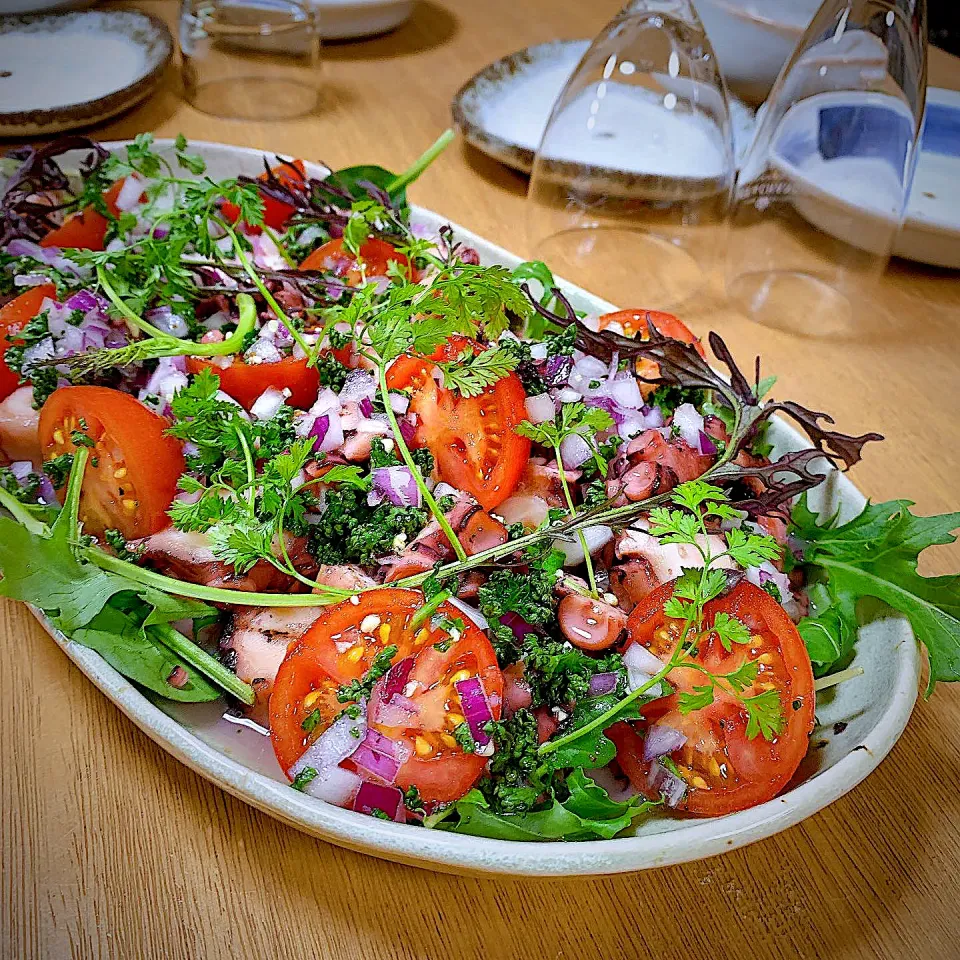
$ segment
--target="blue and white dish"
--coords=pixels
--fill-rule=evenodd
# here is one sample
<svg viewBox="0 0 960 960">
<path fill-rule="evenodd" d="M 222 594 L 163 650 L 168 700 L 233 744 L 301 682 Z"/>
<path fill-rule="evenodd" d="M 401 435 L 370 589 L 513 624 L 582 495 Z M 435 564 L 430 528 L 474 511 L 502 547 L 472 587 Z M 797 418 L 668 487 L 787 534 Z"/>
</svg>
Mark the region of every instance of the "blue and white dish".
<svg viewBox="0 0 960 960">
<path fill-rule="evenodd" d="M 890 225 L 899 219 L 904 206 L 904 185 L 907 180 L 905 144 L 912 137 L 913 117 L 907 105 L 882 93 L 861 93 L 854 104 L 847 92 L 820 94 L 802 101 L 786 112 L 777 129 L 769 158 L 794 187 L 793 205 L 813 226 L 852 245 L 871 251 L 871 240 L 882 246 L 889 242 Z M 941 267 L 960 269 L 960 93 L 932 87 L 928 93 L 921 147 L 903 222 L 892 252 L 897 256 Z"/>
</svg>

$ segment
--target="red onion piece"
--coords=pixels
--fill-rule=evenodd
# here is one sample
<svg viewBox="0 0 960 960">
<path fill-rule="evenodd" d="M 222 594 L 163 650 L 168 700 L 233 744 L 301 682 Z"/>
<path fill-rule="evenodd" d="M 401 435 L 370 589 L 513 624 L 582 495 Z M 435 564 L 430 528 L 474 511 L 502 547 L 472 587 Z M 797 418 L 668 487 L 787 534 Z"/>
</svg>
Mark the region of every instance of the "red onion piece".
<svg viewBox="0 0 960 960">
<path fill-rule="evenodd" d="M 576 469 L 592 457 L 592 450 L 586 439 L 578 434 L 570 434 L 561 441 L 560 450 L 563 465 L 568 469 Z"/>
<path fill-rule="evenodd" d="M 487 630 L 489 625 L 486 619 L 479 610 L 456 597 L 451 597 L 447 602 L 454 606 L 476 625 L 482 630 Z"/>
<path fill-rule="evenodd" d="M 590 697 L 598 697 L 612 693 L 616 690 L 618 681 L 618 676 L 616 672 L 608 672 L 595 674 L 591 678 L 589 683 L 588 692 Z"/>
<path fill-rule="evenodd" d="M 368 775 L 389 784 L 394 783 L 401 764 L 396 758 L 373 750 L 369 745 L 362 743 L 351 758 L 362 774 Z"/>
<path fill-rule="evenodd" d="M 316 438 L 313 448 L 315 452 L 329 452 L 338 448 L 343 442 L 343 431 L 340 418 L 336 413 L 331 412 L 317 417 L 309 431 L 308 435 Z"/>
<path fill-rule="evenodd" d="M 686 795 L 687 787 L 685 782 L 664 768 L 658 761 L 651 765 L 647 778 L 647 785 L 652 789 L 657 789 L 664 797 L 669 807 L 676 808 Z"/>
<path fill-rule="evenodd" d="M 643 404 L 643 398 L 636 380 L 632 376 L 628 379 L 605 380 L 596 389 L 590 389 L 587 395 L 612 398 L 621 408 L 639 410 Z"/>
<path fill-rule="evenodd" d="M 718 448 L 712 439 L 702 430 L 699 433 L 699 450 L 701 454 L 708 455 L 714 455 L 718 452 Z"/>
<path fill-rule="evenodd" d="M 33 471 L 33 465 L 31 461 L 17 461 L 10 464 L 9 469 L 19 484 L 22 486 L 24 482 Z"/>
<path fill-rule="evenodd" d="M 254 419 L 262 421 L 269 421 L 276 415 L 285 402 L 285 397 L 282 391 L 274 387 L 268 387 L 257 399 L 250 408 L 250 412 Z"/>
<path fill-rule="evenodd" d="M 144 183 L 137 177 L 132 175 L 126 177 L 115 200 L 116 207 L 122 212 L 129 212 L 139 205 L 143 189 Z"/>
<path fill-rule="evenodd" d="M 385 499 L 395 506 L 402 507 L 414 506 L 418 508 L 421 504 L 421 494 L 411 472 L 406 466 L 376 467 L 371 473 L 373 485 L 371 491 L 372 505 Z"/>
<path fill-rule="evenodd" d="M 468 725 L 474 741 L 481 746 L 486 746 L 491 742 L 490 737 L 483 728 L 493 717 L 480 677 L 472 677 L 455 682 L 454 686 L 460 698 L 463 715 Z"/>
<path fill-rule="evenodd" d="M 384 700 L 388 700 L 397 694 L 401 694 L 406 685 L 410 673 L 414 665 L 414 657 L 408 657 L 392 665 L 390 669 L 381 682 L 383 683 L 382 694 Z"/>
<path fill-rule="evenodd" d="M 38 490 L 39 498 L 46 504 L 54 504 L 58 500 L 55 488 L 54 488 L 50 479 L 45 473 L 40 472 L 40 482 Z"/>
<path fill-rule="evenodd" d="M 400 433 L 405 443 L 409 446 L 414 440 L 416 432 L 416 426 L 407 420 L 401 420 L 398 424 L 400 429 Z"/>
<path fill-rule="evenodd" d="M 365 398 L 372 398 L 376 392 L 376 383 L 372 374 L 362 370 L 355 370 L 348 377 L 339 394 L 341 405 L 352 401 L 358 403 Z"/>
<path fill-rule="evenodd" d="M 360 784 L 359 790 L 353 802 L 353 810 L 359 813 L 372 814 L 375 809 L 382 811 L 398 822 L 404 822 L 406 818 L 402 792 L 395 787 L 365 781 Z"/>
<path fill-rule="evenodd" d="M 643 759 L 646 763 L 672 753 L 684 745 L 688 738 L 680 731 L 666 724 L 655 724 L 648 728 L 644 741 Z"/>
<path fill-rule="evenodd" d="M 370 397 L 364 397 L 359 402 L 358 407 L 360 412 L 363 417 L 369 419 L 373 417 L 374 409 L 372 401 Z"/>
<path fill-rule="evenodd" d="M 537 424 L 553 420 L 556 413 L 555 403 L 548 393 L 543 394 L 526 398 L 525 405 L 527 416 L 531 423 Z"/>
<path fill-rule="evenodd" d="M 287 772 L 288 777 L 293 781 L 304 768 L 313 768 L 318 773 L 307 787 L 306 792 L 332 802 L 348 803 L 353 794 L 338 801 L 331 799 L 332 793 L 325 794 L 324 785 L 328 780 L 336 782 L 341 790 L 336 796 L 343 795 L 349 782 L 353 787 L 357 784 L 342 776 L 348 771 L 342 771 L 338 765 L 353 754 L 359 747 L 366 731 L 366 701 L 362 700 L 358 703 L 360 711 L 356 719 L 345 713 L 315 740 Z"/>
<path fill-rule="evenodd" d="M 526 635 L 531 634 L 537 635 L 538 629 L 529 624 L 525 619 L 515 612 L 509 612 L 502 615 L 499 619 L 499 623 L 509 628 L 513 633 L 515 638 L 522 643 Z"/>
<path fill-rule="evenodd" d="M 673 417 L 672 424 L 677 430 L 681 439 L 695 451 L 700 449 L 700 435 L 704 428 L 704 419 L 691 403 L 683 403 L 675 411 Z"/>
<path fill-rule="evenodd" d="M 336 766 L 326 771 L 322 778 L 318 776 L 305 787 L 304 792 L 316 798 L 340 807 L 349 807 L 360 790 L 363 781 L 357 774 L 342 767 Z"/>
<path fill-rule="evenodd" d="M 92 310 L 99 310 L 101 305 L 96 296 L 90 292 L 85 290 L 81 290 L 71 295 L 65 302 L 64 306 L 71 310 L 80 310 L 86 313 Z"/>
</svg>

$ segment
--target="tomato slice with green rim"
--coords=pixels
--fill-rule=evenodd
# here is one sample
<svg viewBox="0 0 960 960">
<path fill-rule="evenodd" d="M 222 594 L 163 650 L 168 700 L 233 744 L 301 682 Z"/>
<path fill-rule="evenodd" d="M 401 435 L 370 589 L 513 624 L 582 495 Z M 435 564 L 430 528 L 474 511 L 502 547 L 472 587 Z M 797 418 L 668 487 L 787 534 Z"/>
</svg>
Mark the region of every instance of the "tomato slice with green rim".
<svg viewBox="0 0 960 960">
<path fill-rule="evenodd" d="M 751 633 L 750 644 L 733 644 L 728 652 L 712 632 L 700 643 L 692 660 L 716 675 L 729 674 L 749 660 L 758 662 L 757 679 L 740 694 L 745 698 L 776 690 L 784 723 L 781 731 L 769 741 L 761 735 L 747 737 L 748 716 L 745 707 L 730 694 L 718 689 L 712 704 L 683 716 L 678 707 L 679 692 L 691 693 L 705 682 L 703 674 L 692 668 L 675 668 L 666 678 L 676 692 L 643 707 L 643 721 L 635 726 L 620 722 L 607 732 L 618 748 L 617 761 L 636 788 L 651 796 L 648 778 L 651 763 L 644 761 L 642 731 L 654 724 L 664 724 L 685 733 L 688 742 L 670 755 L 689 790 L 679 808 L 695 815 L 716 816 L 748 808 L 772 799 L 787 785 L 805 755 L 814 723 L 815 699 L 812 668 L 802 637 L 782 607 L 766 592 L 744 580 L 727 595 L 706 604 L 704 616 L 708 627 L 720 612 L 745 622 Z M 659 588 L 636 607 L 628 622 L 629 644 L 640 643 L 666 664 L 673 652 L 682 630 L 682 621 L 665 617 L 663 607 L 674 591 L 672 582 Z"/>
<path fill-rule="evenodd" d="M 177 491 L 177 482 L 186 468 L 180 442 L 164 433 L 170 423 L 128 394 L 104 387 L 76 386 L 57 389 L 48 399 L 40 412 L 39 434 L 44 460 L 76 452 L 79 442 L 90 450 L 80 501 L 80 517 L 86 533 L 100 536 L 108 529 L 118 529 L 127 540 L 151 535 L 168 525 L 167 511 Z"/>
<path fill-rule="evenodd" d="M 519 377 L 512 372 L 476 397 L 465 398 L 437 384 L 432 375 L 433 361 L 453 360 L 466 349 L 481 350 L 482 346 L 467 338 L 455 335 L 429 358 L 401 357 L 387 370 L 387 384 L 392 389 L 411 389 L 412 395 L 409 410 L 419 418 L 413 445 L 427 447 L 434 457 L 440 477 L 456 488 L 471 493 L 486 510 L 491 510 L 511 496 L 518 487 L 530 456 L 531 442 L 516 432 L 517 426 L 526 419 L 526 395 Z"/>
<path fill-rule="evenodd" d="M 480 677 L 494 719 L 500 718 L 503 682 L 492 646 L 483 631 L 467 619 L 461 636 L 448 646 L 450 635 L 431 620 L 412 629 L 411 622 L 425 600 L 419 591 L 385 588 L 373 590 L 325 610 L 303 638 L 289 649 L 276 677 L 270 702 L 270 730 L 275 753 L 282 769 L 288 772 L 312 741 L 321 735 L 347 705 L 336 700 L 338 688 L 366 675 L 378 653 L 391 646 L 398 647 L 391 663 L 414 659 L 404 690 L 418 708 L 405 727 L 389 727 L 373 721 L 374 709 L 371 704 L 368 717 L 369 726 L 405 746 L 410 757 L 400 767 L 396 783 L 402 790 L 416 785 L 424 801 L 447 802 L 463 796 L 481 775 L 487 759 L 474 753 L 465 753 L 452 734 L 464 720 L 455 682 L 471 677 Z M 464 619 L 456 608 L 446 602 L 437 609 L 440 616 Z M 303 729 L 304 719 L 319 710 L 320 720 L 309 732 Z"/>
<path fill-rule="evenodd" d="M 56 289 L 53 284 L 45 283 L 30 288 L 5 304 L 0 310 L 0 400 L 6 399 L 20 384 L 19 375 L 8 367 L 5 361 L 5 353 L 8 348 L 18 342 L 15 335 L 31 320 L 38 314 L 45 299 L 56 300 Z"/>
</svg>

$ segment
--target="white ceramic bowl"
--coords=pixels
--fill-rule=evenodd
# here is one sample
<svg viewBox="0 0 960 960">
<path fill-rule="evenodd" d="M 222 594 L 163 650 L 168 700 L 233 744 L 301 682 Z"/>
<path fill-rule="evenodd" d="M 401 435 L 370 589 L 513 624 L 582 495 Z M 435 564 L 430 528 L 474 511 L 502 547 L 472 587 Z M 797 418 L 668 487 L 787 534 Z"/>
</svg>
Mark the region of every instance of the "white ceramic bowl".
<svg viewBox="0 0 960 960">
<path fill-rule="evenodd" d="M 816 727 L 810 752 L 791 788 L 773 800 L 752 809 L 717 819 L 652 818 L 641 825 L 635 835 L 609 841 L 543 844 L 475 838 L 384 821 L 330 805 L 291 789 L 275 760 L 268 740 L 254 730 L 223 721 L 216 704 L 180 705 L 151 699 L 122 677 L 95 652 L 67 640 L 37 615 L 69 657 L 127 716 L 164 749 L 210 781 L 277 819 L 341 846 L 391 860 L 454 873 L 559 876 L 620 873 L 683 862 L 715 855 L 767 837 L 803 820 L 852 789 L 879 764 L 902 733 L 916 700 L 920 657 L 908 623 L 886 611 L 864 628 L 854 663 L 865 673 L 818 698 Z M 206 157 L 213 178 L 262 171 L 263 163 L 260 151 L 215 144 L 192 143 L 191 148 Z M 847 478 L 833 471 L 814 502 L 827 511 L 839 508 L 844 519 L 860 511 L 865 500 Z M 454 224 L 457 237 L 476 248 L 484 262 L 516 266 L 518 257 Z M 575 306 L 595 313 L 609 310 L 612 306 L 569 284 L 561 284 Z M 771 435 L 780 451 L 806 445 L 795 431 L 775 419 Z M 427 210 L 414 207 L 414 221 L 434 231 L 448 220 Z M 322 176 L 324 169 L 308 163 L 309 173 Z"/>
<path fill-rule="evenodd" d="M 784 64 L 791 54 L 820 5 L 819 0 L 694 0 L 694 4 L 704 25 L 726 80 L 731 89 L 749 103 L 758 104 L 765 99 Z"/>
</svg>

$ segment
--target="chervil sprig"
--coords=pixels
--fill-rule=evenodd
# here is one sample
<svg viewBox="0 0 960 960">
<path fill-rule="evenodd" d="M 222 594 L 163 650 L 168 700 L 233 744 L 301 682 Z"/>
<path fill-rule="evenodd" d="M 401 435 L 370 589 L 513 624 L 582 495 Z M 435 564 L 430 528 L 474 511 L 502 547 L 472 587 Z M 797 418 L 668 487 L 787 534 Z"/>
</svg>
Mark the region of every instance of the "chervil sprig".
<svg viewBox="0 0 960 960">
<path fill-rule="evenodd" d="M 455 360 L 438 364 L 444 378 L 444 386 L 466 398 L 478 397 L 487 389 L 494 386 L 516 368 L 519 362 L 519 358 L 498 347 L 491 347 L 477 355 L 469 350 L 463 350 Z"/>
</svg>

